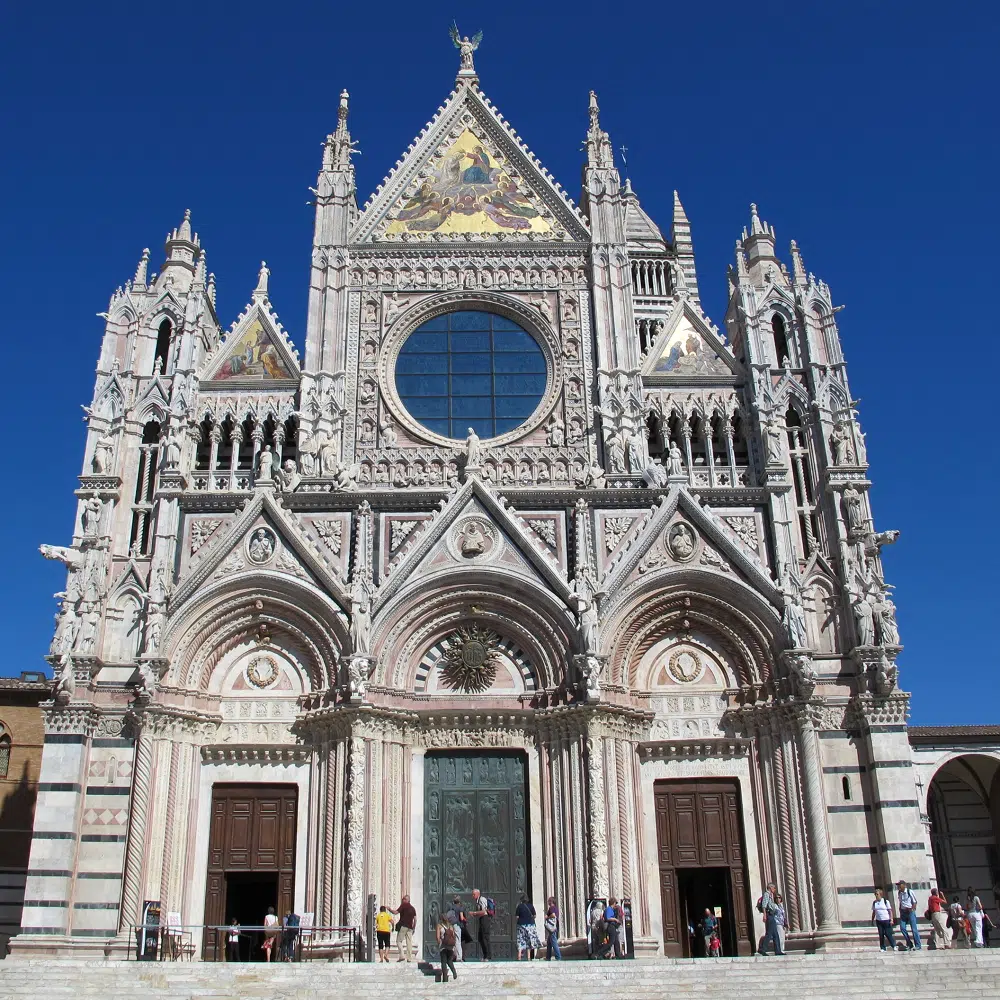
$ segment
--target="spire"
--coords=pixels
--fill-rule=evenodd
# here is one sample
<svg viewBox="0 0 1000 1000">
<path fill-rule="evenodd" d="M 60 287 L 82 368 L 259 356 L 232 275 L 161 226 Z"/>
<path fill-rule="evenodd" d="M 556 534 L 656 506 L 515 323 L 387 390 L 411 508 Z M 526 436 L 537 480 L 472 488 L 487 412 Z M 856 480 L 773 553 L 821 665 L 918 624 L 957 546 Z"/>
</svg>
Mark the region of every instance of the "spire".
<svg viewBox="0 0 1000 1000">
<path fill-rule="evenodd" d="M 790 249 L 793 266 L 793 284 L 797 287 L 805 287 L 807 284 L 807 277 L 804 262 L 800 251 L 796 241 L 792 240 L 790 244 Z"/>
<path fill-rule="evenodd" d="M 195 284 L 204 287 L 206 281 L 207 269 L 207 254 L 203 251 L 199 256 L 196 266 L 195 279 Z"/>
<path fill-rule="evenodd" d="M 684 283 L 689 294 L 695 299 L 699 299 L 695 261 L 690 223 L 677 191 L 675 189 L 674 198 L 672 232 L 671 236 L 676 255 L 677 263 L 684 277 Z"/>
<path fill-rule="evenodd" d="M 216 279 L 214 273 L 209 273 L 208 277 L 206 294 L 214 309 L 216 302 Z"/>
<path fill-rule="evenodd" d="M 775 233 L 773 228 L 759 217 L 757 204 L 750 204 L 751 219 L 749 232 L 745 227 L 741 239 L 747 253 L 750 276 L 754 284 L 761 286 L 770 281 L 782 286 L 787 283 L 784 278 L 775 251 Z"/>
<path fill-rule="evenodd" d="M 139 288 L 144 288 L 147 283 L 147 278 L 148 264 L 150 257 L 150 252 L 149 248 L 144 248 L 133 279 L 133 286 Z"/>
<path fill-rule="evenodd" d="M 259 272 L 257 285 L 252 295 L 252 302 L 259 302 L 265 301 L 268 297 L 268 281 L 270 272 L 266 265 L 266 262 L 262 261 Z"/>
<path fill-rule="evenodd" d="M 589 167 L 614 168 L 614 159 L 608 134 L 602 130 L 599 117 L 599 107 L 596 93 L 590 90 L 589 101 L 589 124 L 586 143 Z"/>
<path fill-rule="evenodd" d="M 161 273 L 169 271 L 178 283 L 186 285 L 195 271 L 196 262 L 201 253 L 199 236 L 192 232 L 191 219 L 191 210 L 187 209 L 180 225 L 167 235 L 165 246 L 166 258 L 161 268 Z M 187 272 L 186 278 L 183 272 Z"/>
<path fill-rule="evenodd" d="M 338 112 L 338 122 L 335 132 L 328 135 L 325 146 L 323 166 L 324 170 L 333 170 L 350 171 L 352 167 L 350 157 L 355 150 L 348 127 L 349 105 L 349 92 L 345 89 L 341 91 Z"/>
</svg>

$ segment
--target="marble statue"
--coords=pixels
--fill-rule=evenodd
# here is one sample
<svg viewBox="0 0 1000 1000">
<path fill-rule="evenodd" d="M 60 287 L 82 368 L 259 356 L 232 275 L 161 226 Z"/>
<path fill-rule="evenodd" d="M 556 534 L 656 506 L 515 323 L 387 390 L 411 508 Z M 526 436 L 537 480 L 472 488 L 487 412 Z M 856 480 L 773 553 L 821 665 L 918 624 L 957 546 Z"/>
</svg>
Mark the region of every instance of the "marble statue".
<svg viewBox="0 0 1000 1000">
<path fill-rule="evenodd" d="M 565 444 L 565 426 L 562 420 L 556 414 L 552 414 L 548 423 L 548 446 L 556 448 L 562 448 Z"/>
<path fill-rule="evenodd" d="M 258 528 L 252 536 L 248 549 L 248 553 L 252 561 L 256 563 L 265 563 L 274 555 L 275 542 L 272 534 L 266 528 Z"/>
<path fill-rule="evenodd" d="M 475 73 L 473 54 L 478 48 L 482 40 L 483 32 L 479 31 L 470 40 L 468 36 L 460 36 L 456 23 L 452 24 L 450 32 L 453 43 L 460 53 L 460 70 L 470 73 Z"/>
<path fill-rule="evenodd" d="M 848 486 L 843 490 L 842 497 L 844 512 L 849 535 L 854 535 L 863 531 L 865 526 L 861 493 L 853 486 Z"/>
<path fill-rule="evenodd" d="M 808 646 L 805 615 L 801 604 L 796 601 L 792 596 L 786 594 L 784 606 L 783 621 L 792 648 L 803 648 Z"/>
<path fill-rule="evenodd" d="M 265 482 L 271 481 L 272 477 L 272 469 L 274 461 L 274 455 L 269 445 L 265 445 L 259 456 L 258 465 L 258 481 Z"/>
<path fill-rule="evenodd" d="M 103 504 L 99 497 L 94 496 L 85 501 L 82 513 L 82 521 L 83 533 L 88 536 L 96 536 L 99 530 Z"/>
<path fill-rule="evenodd" d="M 281 468 L 275 472 L 275 481 L 278 487 L 281 491 L 290 493 L 295 491 L 301 482 L 301 477 L 296 468 L 294 460 L 286 459 Z"/>
<path fill-rule="evenodd" d="M 668 451 L 667 460 L 667 469 L 669 477 L 685 477 L 683 461 L 683 455 L 679 447 L 675 441 L 671 439 Z"/>
<path fill-rule="evenodd" d="M 875 642 L 873 614 L 873 608 L 866 594 L 861 594 L 854 603 L 853 607 L 858 635 L 858 644 L 862 646 L 873 646 Z"/>
<path fill-rule="evenodd" d="M 762 425 L 762 439 L 764 447 L 765 465 L 778 465 L 782 464 L 783 457 L 781 440 L 782 433 L 779 421 L 772 416 L 768 416 Z"/>
<path fill-rule="evenodd" d="M 886 594 L 881 599 L 876 601 L 873 606 L 873 611 L 878 623 L 881 634 L 881 645 L 894 646 L 899 645 L 899 635 L 898 628 L 895 618 L 895 606 L 890 597 Z"/>
<path fill-rule="evenodd" d="M 481 455 L 481 442 L 479 437 L 475 430 L 469 427 L 466 442 L 466 468 L 478 469 L 480 467 Z"/>
<path fill-rule="evenodd" d="M 114 443 L 113 438 L 109 435 L 103 435 L 96 443 L 92 466 L 94 474 L 106 474 L 111 471 L 113 460 Z"/>
<path fill-rule="evenodd" d="M 366 656 L 370 653 L 371 609 L 371 591 L 370 586 L 364 578 L 358 576 L 352 587 L 351 599 L 352 603 L 351 612 L 351 636 L 354 653 Z"/>
</svg>

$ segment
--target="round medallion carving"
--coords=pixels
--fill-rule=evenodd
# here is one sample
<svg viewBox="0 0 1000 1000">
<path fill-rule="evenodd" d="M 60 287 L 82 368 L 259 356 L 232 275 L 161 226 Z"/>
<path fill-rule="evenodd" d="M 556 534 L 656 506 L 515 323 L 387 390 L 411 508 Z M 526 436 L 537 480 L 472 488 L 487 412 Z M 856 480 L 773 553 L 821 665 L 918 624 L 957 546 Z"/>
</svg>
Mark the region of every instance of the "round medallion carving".
<svg viewBox="0 0 1000 1000">
<path fill-rule="evenodd" d="M 453 637 L 449 640 L 439 667 L 440 678 L 451 688 L 472 693 L 485 691 L 492 686 L 497 674 L 497 658 L 500 650 L 499 637 L 494 631 L 474 626 L 459 628 Z"/>
<path fill-rule="evenodd" d="M 687 562 L 693 559 L 697 550 L 697 537 L 692 527 L 685 522 L 677 522 L 668 529 L 666 544 L 667 549 L 672 557 L 679 562 Z"/>
<path fill-rule="evenodd" d="M 696 652 L 688 648 L 684 648 L 673 652 L 668 662 L 668 672 L 678 683 L 690 683 L 698 679 L 703 672 L 704 667 L 701 659 Z"/>
<path fill-rule="evenodd" d="M 264 564 L 270 561 L 274 556 L 277 544 L 277 540 L 273 531 L 265 527 L 260 527 L 251 533 L 247 545 L 247 555 L 250 561 L 258 565 Z"/>
<path fill-rule="evenodd" d="M 246 670 L 247 681 L 254 686 L 262 689 L 268 687 L 275 682 L 279 673 L 278 665 L 272 657 L 259 656 L 250 661 Z"/>
<path fill-rule="evenodd" d="M 449 536 L 450 547 L 454 556 L 461 561 L 477 563 L 489 560 L 499 552 L 499 533 L 491 522 L 481 517 L 468 517 L 458 522 Z"/>
</svg>

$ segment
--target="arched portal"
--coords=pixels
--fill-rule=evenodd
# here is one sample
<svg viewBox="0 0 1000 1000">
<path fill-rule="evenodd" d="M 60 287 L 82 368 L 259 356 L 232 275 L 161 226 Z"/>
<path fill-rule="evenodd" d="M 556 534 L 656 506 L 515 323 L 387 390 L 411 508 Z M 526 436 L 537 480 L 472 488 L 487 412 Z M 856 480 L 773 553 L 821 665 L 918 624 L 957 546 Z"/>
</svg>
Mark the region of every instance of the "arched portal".
<svg viewBox="0 0 1000 1000">
<path fill-rule="evenodd" d="M 1000 897 L 1000 759 L 983 754 L 968 754 L 952 758 L 935 773 L 928 790 L 928 809 L 932 850 L 938 886 L 947 893 L 949 900 L 957 894 L 963 903 L 969 888 L 980 897 L 985 908 L 995 913 Z"/>
</svg>

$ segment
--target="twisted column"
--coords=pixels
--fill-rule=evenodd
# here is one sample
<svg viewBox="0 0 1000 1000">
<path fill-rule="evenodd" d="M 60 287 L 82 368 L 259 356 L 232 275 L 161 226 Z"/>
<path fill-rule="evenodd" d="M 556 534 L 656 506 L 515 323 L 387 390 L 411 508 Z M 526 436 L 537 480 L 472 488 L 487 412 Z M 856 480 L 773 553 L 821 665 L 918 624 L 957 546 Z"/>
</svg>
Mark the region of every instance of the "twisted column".
<svg viewBox="0 0 1000 1000">
<path fill-rule="evenodd" d="M 608 846 L 606 836 L 606 822 L 605 791 L 603 767 L 603 741 L 599 737 L 587 736 L 587 784 L 592 896 L 608 898 L 610 891 L 608 873 Z"/>
<path fill-rule="evenodd" d="M 366 770 L 365 761 L 366 748 L 364 738 L 354 736 L 350 741 L 349 781 L 347 822 L 346 897 L 346 924 L 359 929 L 363 925 L 364 915 L 365 785 Z"/>
<path fill-rule="evenodd" d="M 152 753 L 152 738 L 143 725 L 137 738 L 129 819 L 129 829 L 122 889 L 122 906 L 119 917 L 119 932 L 139 919 L 140 898 L 146 829 L 148 819 Z"/>
<path fill-rule="evenodd" d="M 802 928 L 802 923 L 799 905 L 792 838 L 791 816 L 788 802 L 784 756 L 784 749 L 779 739 L 773 747 L 773 758 L 776 799 L 776 803 L 779 815 L 779 829 L 781 845 L 781 857 L 786 894 L 789 906 L 792 928 L 798 930 Z"/>
</svg>

